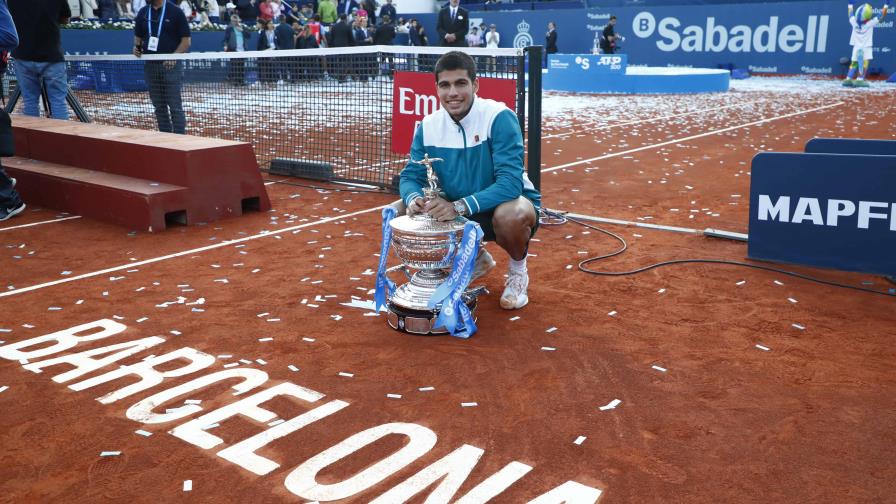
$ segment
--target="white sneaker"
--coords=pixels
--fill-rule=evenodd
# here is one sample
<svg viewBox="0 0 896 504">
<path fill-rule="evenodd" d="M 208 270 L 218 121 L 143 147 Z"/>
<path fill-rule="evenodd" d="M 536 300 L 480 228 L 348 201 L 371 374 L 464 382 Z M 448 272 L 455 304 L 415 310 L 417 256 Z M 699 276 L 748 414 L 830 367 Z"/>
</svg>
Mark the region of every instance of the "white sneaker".
<svg viewBox="0 0 896 504">
<path fill-rule="evenodd" d="M 471 278 L 471 282 L 483 276 L 496 266 L 496 263 L 491 255 L 483 248 L 481 248 L 474 264 L 473 272 Z"/>
<path fill-rule="evenodd" d="M 500 299 L 500 304 L 502 308 L 509 310 L 523 308 L 528 302 L 527 289 L 529 281 L 527 272 L 511 272 L 505 282 L 505 289 Z"/>
</svg>

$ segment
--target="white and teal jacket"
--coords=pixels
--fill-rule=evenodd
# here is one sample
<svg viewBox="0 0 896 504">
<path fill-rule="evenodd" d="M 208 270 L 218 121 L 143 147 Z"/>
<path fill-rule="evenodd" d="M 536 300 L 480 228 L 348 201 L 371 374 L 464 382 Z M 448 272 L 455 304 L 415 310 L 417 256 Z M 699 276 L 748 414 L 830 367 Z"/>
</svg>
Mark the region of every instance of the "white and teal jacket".
<svg viewBox="0 0 896 504">
<path fill-rule="evenodd" d="M 526 175 L 524 168 L 524 150 L 522 134 L 516 115 L 501 102 L 475 97 L 469 113 L 458 123 L 443 109 L 426 116 L 416 130 L 411 147 L 411 159 L 420 160 L 427 154 L 432 158 L 442 158 L 445 162 L 435 162 L 433 166 L 443 191 L 449 201 L 463 200 L 470 215 L 492 210 L 503 202 L 511 201 L 522 195 L 529 199 L 536 208 L 540 207 L 540 195 Z M 403 200 L 408 206 L 414 198 L 422 196 L 422 187 L 427 185 L 425 166 L 409 162 L 400 175 L 400 192 Z"/>
</svg>

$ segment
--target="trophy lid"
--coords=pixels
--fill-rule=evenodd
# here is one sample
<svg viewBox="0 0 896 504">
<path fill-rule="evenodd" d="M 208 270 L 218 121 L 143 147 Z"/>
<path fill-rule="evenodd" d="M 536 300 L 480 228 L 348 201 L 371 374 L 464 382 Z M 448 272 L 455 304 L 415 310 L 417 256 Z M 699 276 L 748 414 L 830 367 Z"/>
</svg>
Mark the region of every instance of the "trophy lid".
<svg viewBox="0 0 896 504">
<path fill-rule="evenodd" d="M 444 222 L 433 219 L 427 216 L 420 215 L 414 217 L 402 216 L 392 219 L 389 223 L 393 230 L 398 232 L 421 235 L 437 235 L 446 233 L 462 231 L 467 220 L 460 218 L 456 218 L 452 221 Z"/>
</svg>

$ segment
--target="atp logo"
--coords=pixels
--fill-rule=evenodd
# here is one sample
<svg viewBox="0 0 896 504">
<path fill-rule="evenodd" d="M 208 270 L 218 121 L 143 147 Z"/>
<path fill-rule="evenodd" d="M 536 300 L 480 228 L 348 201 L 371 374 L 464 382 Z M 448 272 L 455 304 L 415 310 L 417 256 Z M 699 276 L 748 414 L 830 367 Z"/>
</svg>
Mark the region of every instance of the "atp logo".
<svg viewBox="0 0 896 504">
<path fill-rule="evenodd" d="M 587 57 L 583 57 L 577 56 L 575 59 L 575 63 L 580 66 L 583 70 L 588 70 L 590 67 L 590 62 L 588 58 Z"/>
</svg>

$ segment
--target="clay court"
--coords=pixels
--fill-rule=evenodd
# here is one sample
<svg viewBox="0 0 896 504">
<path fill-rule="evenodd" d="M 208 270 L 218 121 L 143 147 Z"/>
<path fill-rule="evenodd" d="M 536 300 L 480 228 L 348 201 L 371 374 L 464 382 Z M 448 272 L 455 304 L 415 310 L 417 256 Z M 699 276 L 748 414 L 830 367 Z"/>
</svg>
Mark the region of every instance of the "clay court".
<svg viewBox="0 0 896 504">
<path fill-rule="evenodd" d="M 491 294 L 480 299 L 478 331 L 471 339 L 411 336 L 394 331 L 370 308 L 380 242 L 380 208 L 395 196 L 326 183 L 327 190 L 287 185 L 301 180 L 267 177 L 273 211 L 157 233 L 138 232 L 37 207 L 0 226 L 0 338 L 8 349 L 0 361 L 0 502 L 374 502 L 594 503 L 887 502 L 896 494 L 896 372 L 896 297 L 822 285 L 777 273 L 726 265 L 682 264 L 619 277 L 592 276 L 578 270 L 579 261 L 618 250 L 618 241 L 572 222 L 541 226 L 530 249 L 530 305 L 511 313 L 498 307 L 507 257 L 490 244 L 499 266 L 483 280 Z M 640 223 L 747 233 L 751 157 L 761 151 L 800 151 L 811 137 L 896 139 L 893 88 L 882 84 L 868 91 L 844 90 L 833 80 L 754 78 L 733 84 L 730 93 L 696 96 L 593 96 L 545 94 L 541 190 L 546 208 L 627 221 L 628 225 L 600 224 L 628 241 L 627 252 L 589 267 L 623 272 L 665 260 L 706 258 L 744 261 L 747 243 L 642 227 Z M 180 349 L 183 355 L 213 357 L 207 366 L 128 394 L 98 399 L 141 381 L 135 374 L 73 390 L 70 385 Z M 121 332 L 21 363 L 8 345 L 104 319 Z M 223 442 L 200 448 L 182 425 L 258 392 L 291 383 L 305 388 L 305 399 L 285 394 L 259 404 L 253 414 L 197 424 Z M 153 337 L 165 339 L 75 379 L 53 380 L 76 367 L 62 362 L 33 371 L 24 367 L 43 360 Z M 131 420 L 128 409 L 154 394 L 224 370 L 246 372 L 151 405 L 159 423 Z M 886 292 L 894 286 L 878 276 L 762 263 L 861 288 Z M 267 373 L 267 382 L 237 396 L 232 388 L 259 372 Z M 252 448 L 227 449 L 266 430 L 272 434 Z M 172 373 L 192 362 L 181 358 L 155 366 Z"/>
</svg>

